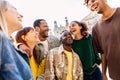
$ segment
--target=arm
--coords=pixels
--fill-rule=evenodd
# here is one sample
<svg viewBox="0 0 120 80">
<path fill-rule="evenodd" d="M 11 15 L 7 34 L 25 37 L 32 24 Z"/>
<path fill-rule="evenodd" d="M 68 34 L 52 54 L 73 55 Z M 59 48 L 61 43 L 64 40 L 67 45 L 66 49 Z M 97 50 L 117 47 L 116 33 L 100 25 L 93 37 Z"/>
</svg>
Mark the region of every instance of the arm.
<svg viewBox="0 0 120 80">
<path fill-rule="evenodd" d="M 30 58 L 32 55 L 31 50 L 30 52 L 30 48 L 28 48 L 25 44 L 21 43 L 19 43 L 16 45 L 16 49 L 17 48 L 22 51 L 26 53 L 27 53 L 27 54 Z"/>
<path fill-rule="evenodd" d="M 107 63 L 106 57 L 102 49 L 101 45 L 100 36 L 97 34 L 99 34 L 97 30 L 97 24 L 92 28 L 93 42 L 95 53 L 101 53 L 102 65 L 102 77 L 103 79 L 101 80 L 108 80 L 106 75 Z"/>
<path fill-rule="evenodd" d="M 10 47 L 12 46 L 8 44 L 10 43 L 9 40 L 4 36 L 6 35 L 2 35 L 4 34 L 0 32 L 0 80 L 23 80 L 23 78 L 21 76 L 19 71 L 18 70 L 17 66 L 15 62 L 14 56 L 12 55 L 14 55 L 12 49 L 14 49 Z"/>
<path fill-rule="evenodd" d="M 78 80 L 83 80 L 83 69 L 81 61 L 78 55 L 78 60 L 77 61 L 78 63 L 76 64 L 80 64 L 78 66 L 78 70 L 77 70 L 79 74 L 78 76 Z"/>
<path fill-rule="evenodd" d="M 108 80 L 106 75 L 107 63 L 106 57 L 104 53 L 101 54 L 102 62 L 102 76 L 103 80 Z"/>
<path fill-rule="evenodd" d="M 54 61 L 53 57 L 54 59 L 53 53 L 49 53 L 47 56 L 45 68 L 45 80 L 55 80 L 55 75 L 54 72 L 55 74 L 54 69 Z"/>
<path fill-rule="evenodd" d="M 98 66 L 97 67 L 101 64 L 102 61 L 100 57 L 99 53 L 95 53 L 95 62 L 93 66 L 92 67 Z"/>
<path fill-rule="evenodd" d="M 44 71 L 45 67 L 45 65 L 46 59 L 43 59 L 39 65 L 37 73 L 38 73 L 38 76 L 42 74 L 43 72 L 44 74 L 45 69 Z"/>
</svg>

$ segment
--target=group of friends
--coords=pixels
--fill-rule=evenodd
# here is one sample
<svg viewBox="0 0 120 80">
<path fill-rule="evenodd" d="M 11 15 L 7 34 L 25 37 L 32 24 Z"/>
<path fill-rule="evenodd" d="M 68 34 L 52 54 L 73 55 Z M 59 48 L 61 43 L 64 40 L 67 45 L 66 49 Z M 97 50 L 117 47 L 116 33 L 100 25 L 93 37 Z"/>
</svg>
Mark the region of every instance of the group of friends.
<svg viewBox="0 0 120 80">
<path fill-rule="evenodd" d="M 114 80 L 120 80 L 120 71 L 119 67 L 120 63 L 119 56 L 120 58 L 119 50 L 120 42 L 119 44 L 120 36 L 119 34 L 120 30 L 120 25 L 119 21 L 120 17 L 120 8 L 112 8 L 107 4 L 107 0 L 84 0 L 85 4 L 91 11 L 95 11 L 99 14 L 103 14 L 100 20 L 94 25 L 92 30 L 92 34 L 89 33 L 87 25 L 83 22 L 75 21 L 70 22 L 69 26 L 69 30 L 64 30 L 61 34 L 60 39 L 59 39 L 54 36 L 48 35 L 49 29 L 49 27 L 45 19 L 36 19 L 33 23 L 33 27 L 29 26 L 23 28 L 22 24 L 21 24 L 23 16 L 19 13 L 15 7 L 7 1 L 5 0 L 0 0 L 0 80 L 108 80 L 106 73 L 106 70 L 108 66 L 109 74 L 110 78 Z M 15 38 L 15 44 L 13 44 L 13 43 L 11 35 L 16 29 L 17 31 Z M 99 66 L 102 62 L 102 72 L 99 67 Z"/>
</svg>

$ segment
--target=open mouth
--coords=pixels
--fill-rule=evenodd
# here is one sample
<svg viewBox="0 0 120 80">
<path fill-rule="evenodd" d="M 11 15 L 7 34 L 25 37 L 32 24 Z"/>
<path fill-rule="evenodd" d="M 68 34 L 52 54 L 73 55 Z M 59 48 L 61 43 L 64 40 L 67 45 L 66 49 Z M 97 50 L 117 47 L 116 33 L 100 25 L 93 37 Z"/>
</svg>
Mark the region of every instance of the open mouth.
<svg viewBox="0 0 120 80">
<path fill-rule="evenodd" d="M 72 38 L 69 38 L 66 40 L 71 41 L 72 41 Z"/>
<path fill-rule="evenodd" d="M 70 31 L 72 32 L 70 33 L 73 33 L 77 30 L 74 29 Z"/>
<path fill-rule="evenodd" d="M 99 8 L 97 4 L 94 4 L 92 8 L 94 11 L 98 11 L 98 7 Z"/>
</svg>

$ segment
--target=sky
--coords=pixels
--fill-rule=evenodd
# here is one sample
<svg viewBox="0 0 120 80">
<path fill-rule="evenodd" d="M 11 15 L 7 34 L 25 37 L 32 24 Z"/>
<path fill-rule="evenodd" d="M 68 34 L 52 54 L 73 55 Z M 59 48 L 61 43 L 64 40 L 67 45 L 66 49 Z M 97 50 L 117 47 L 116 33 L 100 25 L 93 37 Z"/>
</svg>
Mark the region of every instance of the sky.
<svg viewBox="0 0 120 80">
<path fill-rule="evenodd" d="M 65 25 L 65 17 L 67 17 L 69 22 L 75 20 L 81 21 L 79 20 L 81 20 L 90 13 L 90 11 L 84 4 L 83 6 L 84 0 L 8 0 L 9 2 L 17 8 L 18 12 L 20 12 L 24 17 L 23 16 L 23 21 L 22 23 L 24 27 L 29 26 L 33 27 L 33 23 L 35 19 L 45 19 L 48 23 L 48 24 L 52 30 L 54 27 L 54 21 L 56 20 L 59 26 L 61 23 L 61 25 Z M 112 7 L 119 7 L 120 5 L 120 0 L 107 0 L 109 5 Z"/>
</svg>

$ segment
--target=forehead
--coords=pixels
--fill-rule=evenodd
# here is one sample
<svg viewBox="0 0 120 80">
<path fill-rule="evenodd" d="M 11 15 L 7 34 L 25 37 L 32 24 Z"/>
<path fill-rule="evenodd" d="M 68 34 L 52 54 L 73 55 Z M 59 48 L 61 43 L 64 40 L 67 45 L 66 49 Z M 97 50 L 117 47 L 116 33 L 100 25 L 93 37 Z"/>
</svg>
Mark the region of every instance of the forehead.
<svg viewBox="0 0 120 80">
<path fill-rule="evenodd" d="M 68 35 L 69 33 L 69 35 L 72 34 L 68 31 L 64 31 L 63 33 L 62 31 L 62 36 Z"/>
<path fill-rule="evenodd" d="M 90 5 L 88 4 L 93 3 L 97 0 L 88 0 L 87 4 Z"/>
<path fill-rule="evenodd" d="M 70 24 L 73 25 L 71 24 L 75 24 L 75 22 L 71 22 Z"/>
<path fill-rule="evenodd" d="M 12 5 L 9 3 L 7 3 L 6 8 L 7 11 L 12 11 L 18 13 L 17 9 Z"/>
<path fill-rule="evenodd" d="M 45 21 L 40 21 L 40 25 L 44 25 L 48 23 Z"/>
</svg>

